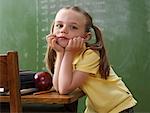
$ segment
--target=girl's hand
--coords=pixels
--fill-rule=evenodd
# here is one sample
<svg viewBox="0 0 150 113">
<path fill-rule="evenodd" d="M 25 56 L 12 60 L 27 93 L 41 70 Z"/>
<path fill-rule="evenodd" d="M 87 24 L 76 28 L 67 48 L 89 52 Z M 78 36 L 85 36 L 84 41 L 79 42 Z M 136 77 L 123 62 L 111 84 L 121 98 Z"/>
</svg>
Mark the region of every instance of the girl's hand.
<svg viewBox="0 0 150 113">
<path fill-rule="evenodd" d="M 84 39 L 80 37 L 76 37 L 74 38 L 69 40 L 68 44 L 65 49 L 65 52 L 69 52 L 73 54 L 74 56 L 77 52 L 81 51 L 82 47 L 83 49 Z"/>
<path fill-rule="evenodd" d="M 58 44 L 57 43 L 57 37 L 55 35 L 51 34 L 50 34 L 46 36 L 46 38 L 48 45 L 49 46 L 57 52 L 55 53 L 60 52 L 64 52 L 64 48 L 62 47 Z"/>
</svg>

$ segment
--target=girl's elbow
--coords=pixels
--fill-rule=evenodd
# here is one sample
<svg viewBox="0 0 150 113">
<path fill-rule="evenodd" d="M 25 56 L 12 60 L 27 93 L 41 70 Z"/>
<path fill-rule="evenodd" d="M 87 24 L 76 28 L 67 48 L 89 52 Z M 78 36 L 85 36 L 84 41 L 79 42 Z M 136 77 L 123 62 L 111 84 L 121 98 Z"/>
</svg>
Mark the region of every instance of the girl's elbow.
<svg viewBox="0 0 150 113">
<path fill-rule="evenodd" d="M 62 90 L 59 90 L 59 94 L 64 95 L 68 93 Z"/>
<path fill-rule="evenodd" d="M 62 95 L 70 93 L 68 92 L 70 91 L 66 88 L 59 88 L 59 94 L 63 94 Z"/>
</svg>

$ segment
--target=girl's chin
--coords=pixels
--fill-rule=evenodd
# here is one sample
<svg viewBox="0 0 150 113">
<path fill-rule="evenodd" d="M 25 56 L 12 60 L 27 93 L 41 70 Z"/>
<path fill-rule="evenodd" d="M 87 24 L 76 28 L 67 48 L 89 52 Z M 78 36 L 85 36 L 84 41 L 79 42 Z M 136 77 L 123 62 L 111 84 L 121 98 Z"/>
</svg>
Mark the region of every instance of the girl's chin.
<svg viewBox="0 0 150 113">
<path fill-rule="evenodd" d="M 60 46 L 65 47 L 67 46 L 68 42 L 69 41 L 61 40 L 57 40 L 57 42 Z"/>
<path fill-rule="evenodd" d="M 67 45 L 67 44 L 62 43 L 58 43 L 60 46 L 65 48 Z"/>
</svg>

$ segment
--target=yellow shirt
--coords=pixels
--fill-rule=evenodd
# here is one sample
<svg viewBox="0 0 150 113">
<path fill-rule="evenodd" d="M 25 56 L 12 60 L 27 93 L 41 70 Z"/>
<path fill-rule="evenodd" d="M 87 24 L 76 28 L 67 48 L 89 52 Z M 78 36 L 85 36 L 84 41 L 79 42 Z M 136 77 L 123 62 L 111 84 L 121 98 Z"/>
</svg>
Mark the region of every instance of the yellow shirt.
<svg viewBox="0 0 150 113">
<path fill-rule="evenodd" d="M 110 70 L 110 75 L 107 80 L 100 78 L 99 70 L 99 66 L 100 58 L 98 52 L 89 49 L 85 51 L 84 51 L 78 56 L 75 57 L 73 64 L 75 70 L 77 70 L 89 73 L 89 76 L 87 80 L 81 87 L 81 88 L 85 93 L 87 96 L 86 104 L 86 108 L 85 113 L 119 113 L 119 112 L 131 107 L 132 107 L 137 103 L 128 89 L 122 81 L 121 78 L 116 75 L 116 74 L 111 67 Z"/>
</svg>

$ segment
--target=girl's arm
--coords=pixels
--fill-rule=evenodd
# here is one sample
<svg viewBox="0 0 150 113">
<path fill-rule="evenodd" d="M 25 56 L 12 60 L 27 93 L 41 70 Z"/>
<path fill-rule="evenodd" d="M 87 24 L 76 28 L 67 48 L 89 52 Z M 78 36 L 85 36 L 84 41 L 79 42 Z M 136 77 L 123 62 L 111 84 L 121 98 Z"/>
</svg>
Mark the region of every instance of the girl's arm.
<svg viewBox="0 0 150 113">
<path fill-rule="evenodd" d="M 53 85 L 56 91 L 58 91 L 58 80 L 60 67 L 63 57 L 63 53 L 57 53 L 55 64 L 54 70 L 53 81 Z"/>
<path fill-rule="evenodd" d="M 62 60 L 61 65 L 59 72 L 58 84 L 59 89 L 59 93 L 64 94 L 66 94 L 70 92 L 76 88 L 81 86 L 86 79 L 88 75 L 88 73 L 81 72 L 76 70 L 77 71 L 73 71 L 73 63 L 72 65 L 74 58 L 75 55 L 80 53 L 83 47 L 83 38 L 82 40 L 79 36 L 78 38 L 73 38 L 75 39 L 70 40 L 66 48 L 65 47 L 65 52 Z"/>
<path fill-rule="evenodd" d="M 59 80 L 58 78 L 59 84 L 58 82 L 59 86 L 59 93 L 62 94 L 66 94 L 81 86 L 84 82 L 88 76 L 88 73 L 83 72 L 75 70 L 76 71 L 73 71 L 72 60 L 73 62 L 73 57 L 69 52 L 65 52 L 61 65 L 59 75 Z"/>
<path fill-rule="evenodd" d="M 55 35 L 50 35 L 50 33 L 47 37 L 47 41 L 49 46 L 55 50 L 56 54 L 56 59 L 54 69 L 53 82 L 52 80 L 53 84 L 53 85 L 56 91 L 58 91 L 58 79 L 60 66 L 63 58 L 64 52 L 64 48 L 63 48 L 56 43 L 56 39 Z"/>
</svg>

